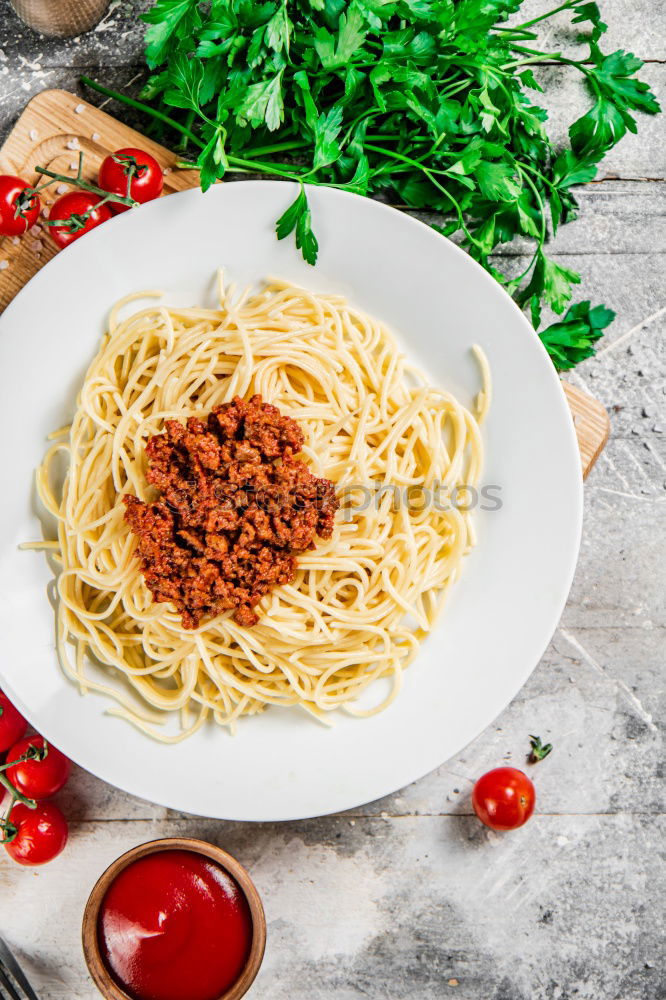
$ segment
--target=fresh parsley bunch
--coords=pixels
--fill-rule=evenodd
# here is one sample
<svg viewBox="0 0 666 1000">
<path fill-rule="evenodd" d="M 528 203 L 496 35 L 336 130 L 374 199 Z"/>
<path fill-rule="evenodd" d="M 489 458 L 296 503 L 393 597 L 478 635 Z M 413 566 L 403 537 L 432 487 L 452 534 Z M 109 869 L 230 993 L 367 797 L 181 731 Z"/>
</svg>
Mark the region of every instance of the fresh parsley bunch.
<svg viewBox="0 0 666 1000">
<path fill-rule="evenodd" d="M 595 352 L 592 346 L 615 316 L 610 310 L 584 302 L 568 307 L 580 275 L 545 255 L 545 243 L 561 224 L 576 216 L 573 186 L 593 180 L 600 159 L 628 130 L 636 132 L 635 110 L 656 114 L 660 106 L 646 84 L 635 77 L 642 61 L 622 50 L 604 55 L 598 44 L 606 29 L 595 1 L 565 0 L 549 13 L 517 25 L 506 21 L 521 8 L 522 0 L 199 0 L 158 0 L 143 20 L 148 21 L 146 59 L 154 71 L 142 93 L 154 115 L 182 133 L 183 149 L 196 147 L 203 189 L 230 172 L 247 172 L 336 187 L 363 195 L 380 195 L 407 208 L 440 212 L 444 235 L 453 235 L 529 312 L 538 330 L 544 303 L 565 317 L 539 334 L 558 369 L 568 369 Z M 532 101 L 529 91 L 541 91 L 533 67 L 554 62 L 574 68 L 584 76 L 592 107 L 569 127 L 569 145 L 558 151 L 546 133 L 547 112 Z M 534 26 L 565 9 L 572 12 L 572 22 L 588 32 L 578 40 L 589 49 L 579 61 L 539 49 Z M 315 264 L 318 246 L 304 187 L 276 225 L 279 239 L 293 232 L 306 261 Z M 511 279 L 498 270 L 490 255 L 517 236 L 529 238 L 535 247 L 528 268 Z"/>
</svg>

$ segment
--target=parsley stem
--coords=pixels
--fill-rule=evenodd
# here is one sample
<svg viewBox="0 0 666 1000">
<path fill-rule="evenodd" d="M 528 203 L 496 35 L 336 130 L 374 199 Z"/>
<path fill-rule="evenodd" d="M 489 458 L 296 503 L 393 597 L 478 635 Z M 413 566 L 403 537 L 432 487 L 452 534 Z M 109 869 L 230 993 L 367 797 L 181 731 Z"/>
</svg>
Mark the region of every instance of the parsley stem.
<svg viewBox="0 0 666 1000">
<path fill-rule="evenodd" d="M 376 146 L 374 144 L 366 143 L 364 148 L 377 153 L 380 155 L 400 160 L 401 161 L 419 169 L 424 169 L 422 164 L 418 161 L 412 158 L 406 156 L 396 151 L 391 150 Z"/>
<path fill-rule="evenodd" d="M 523 179 L 531 189 L 539 209 L 541 224 L 541 231 L 538 250 L 540 250 L 546 240 L 547 234 L 547 229 L 546 212 L 542 197 L 538 189 L 528 174 L 522 170 L 522 164 L 518 163 L 518 169 Z"/>
<path fill-rule="evenodd" d="M 466 79 L 441 90 L 440 92 L 440 96 L 449 97 L 453 96 L 471 85 L 470 79 Z"/>
<path fill-rule="evenodd" d="M 366 143 L 364 148 L 390 158 L 397 158 L 411 168 L 417 167 L 417 168 L 430 173 L 447 175 L 447 170 L 424 164 L 424 162 L 431 154 L 437 150 L 436 144 L 418 159 L 412 158 L 391 150 Z M 454 152 L 443 152 L 438 155 L 444 157 L 457 158 L 458 154 Z"/>
<path fill-rule="evenodd" d="M 537 33 L 524 30 L 518 26 L 514 27 L 508 26 L 496 25 L 491 29 L 494 31 L 500 31 L 506 33 L 501 37 L 506 41 L 511 41 L 511 39 L 506 36 L 513 35 L 522 40 L 532 40 L 538 38 Z"/>
<path fill-rule="evenodd" d="M 507 28 L 507 30 L 521 31 L 552 17 L 561 11 L 575 7 L 584 0 L 567 0 L 557 7 L 552 9 L 546 13 L 514 26 Z"/>
<path fill-rule="evenodd" d="M 268 164 L 257 161 L 228 156 L 228 163 L 232 166 L 245 168 L 258 173 L 265 173 L 278 176 L 282 176 L 293 181 L 301 181 L 301 175 L 292 171 L 286 164 Z M 287 169 L 280 169 L 283 167 Z"/>
<path fill-rule="evenodd" d="M 523 52 L 539 57 L 522 60 L 516 60 L 505 63 L 503 68 L 506 70 L 518 68 L 524 65 L 537 65 L 546 63 L 550 61 L 572 66 L 587 77 L 588 81 L 597 94 L 599 89 L 593 73 L 591 69 L 587 68 L 583 62 L 570 59 L 563 56 L 559 52 L 553 53 L 547 53 L 520 45 L 514 45 L 513 49 L 518 52 Z"/>
<path fill-rule="evenodd" d="M 191 128 L 195 120 L 196 114 L 194 110 L 190 109 L 186 116 L 185 125 L 187 132 L 191 133 Z M 184 152 L 187 146 L 188 139 L 189 137 L 187 133 L 183 133 L 175 148 L 180 152 Z"/>
<path fill-rule="evenodd" d="M 150 106 L 104 86 L 86 76 L 80 76 L 80 82 L 84 85 L 97 92 L 127 105 L 165 123 L 185 136 L 193 143 L 203 150 L 205 144 L 188 128 L 167 115 Z"/>
<path fill-rule="evenodd" d="M 556 185 L 546 176 L 527 162 L 520 160 L 518 162 L 520 170 L 527 170 L 538 178 L 552 190 L 556 190 Z"/>
<path fill-rule="evenodd" d="M 247 150 L 248 154 L 254 157 L 259 156 L 268 155 L 279 152 L 292 151 L 304 148 L 310 148 L 312 144 L 310 141 L 285 141 L 285 142 L 264 146 L 253 147 Z"/>
</svg>

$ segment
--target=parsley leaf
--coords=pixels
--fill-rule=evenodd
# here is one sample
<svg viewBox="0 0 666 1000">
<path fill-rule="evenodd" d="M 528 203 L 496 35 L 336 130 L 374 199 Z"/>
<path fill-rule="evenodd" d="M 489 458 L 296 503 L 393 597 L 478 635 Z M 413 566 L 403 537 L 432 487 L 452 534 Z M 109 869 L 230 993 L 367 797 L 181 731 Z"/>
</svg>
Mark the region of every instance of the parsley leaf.
<svg viewBox="0 0 666 1000">
<path fill-rule="evenodd" d="M 492 201 L 512 201 L 520 196 L 521 188 L 515 177 L 516 172 L 514 167 L 507 163 L 493 163 L 482 161 L 476 166 L 476 181 L 482 194 Z"/>
<path fill-rule="evenodd" d="M 203 78 L 203 68 L 201 63 L 193 60 L 188 60 L 184 54 L 178 54 L 174 59 L 169 71 L 169 87 L 164 95 L 166 103 L 174 107 L 199 111 L 199 94 Z"/>
<path fill-rule="evenodd" d="M 594 345 L 601 337 L 605 329 L 615 318 L 615 313 L 602 305 L 592 308 L 589 300 L 572 305 L 567 311 L 562 320 L 553 324 L 538 334 L 556 366 L 561 371 L 569 370 L 594 354 Z"/>
<path fill-rule="evenodd" d="M 278 129 L 283 119 L 284 109 L 282 93 L 282 81 L 283 69 L 267 81 L 254 84 L 248 88 L 246 95 L 239 105 L 236 112 L 236 120 L 240 123 L 262 123 L 271 131 Z"/>
<path fill-rule="evenodd" d="M 321 114 L 315 126 L 315 148 L 313 166 L 313 171 L 336 161 L 340 155 L 340 147 L 337 141 L 341 128 L 343 113 L 342 108 L 334 107 L 326 114 Z"/>
<path fill-rule="evenodd" d="M 146 32 L 146 58 L 149 66 L 154 67 L 162 62 L 166 54 L 166 49 L 173 34 L 181 28 L 181 23 L 185 19 L 192 21 L 193 10 L 198 13 L 190 0 L 157 0 L 153 8 L 141 16 L 143 21 L 147 22 L 150 26 Z"/>
<path fill-rule="evenodd" d="M 276 226 L 276 233 L 279 240 L 283 239 L 295 230 L 297 248 L 301 249 L 305 260 L 312 265 L 316 264 L 318 252 L 318 242 L 312 230 L 311 212 L 304 189 L 302 186 L 299 193 L 294 201 L 277 221 Z"/>
<path fill-rule="evenodd" d="M 594 75 L 595 80 L 608 97 L 616 102 L 618 107 L 655 113 L 659 110 L 659 105 L 645 82 L 635 79 L 635 74 L 643 67 L 643 62 L 631 53 L 618 50 L 602 59 Z"/>
<path fill-rule="evenodd" d="M 286 3 L 283 3 L 267 23 L 265 31 L 265 38 L 267 46 L 277 52 L 284 50 L 289 54 L 290 38 L 290 33 L 292 25 L 287 13 Z"/>
<path fill-rule="evenodd" d="M 200 183 L 204 192 L 218 179 L 222 177 L 228 165 L 224 145 L 225 130 L 221 128 L 215 128 L 209 141 L 200 154 L 197 162 L 200 172 Z"/>
</svg>

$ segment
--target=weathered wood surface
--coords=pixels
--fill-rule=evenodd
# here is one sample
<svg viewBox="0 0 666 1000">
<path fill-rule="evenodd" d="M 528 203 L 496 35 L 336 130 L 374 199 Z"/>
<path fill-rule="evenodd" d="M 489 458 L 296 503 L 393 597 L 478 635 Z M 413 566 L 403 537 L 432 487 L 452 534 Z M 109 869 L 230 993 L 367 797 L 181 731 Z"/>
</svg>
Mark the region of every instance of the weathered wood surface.
<svg viewBox="0 0 666 1000">
<path fill-rule="evenodd" d="M 457 759 L 400 793 L 340 817 L 290 824 L 253 825 L 217 823 L 179 815 L 126 796 L 79 771 L 61 802 L 73 820 L 73 846 L 59 861 L 35 874 L 0 862 L 0 929 L 19 950 L 44 1000 L 91 1000 L 96 995 L 84 969 L 78 940 L 84 897 L 103 867 L 123 850 L 152 836 L 186 832 L 219 842 L 251 867 L 268 909 L 268 957 L 251 995 L 258 1000 L 441 1000 L 449 995 L 466 1000 L 660 1000 L 666 993 L 662 935 L 665 888 L 660 858 L 664 841 L 663 753 L 665 614 L 663 601 L 666 521 L 666 411 L 665 152 L 663 119 L 642 120 L 638 136 L 629 136 L 609 157 L 600 174 L 614 178 L 581 191 L 581 219 L 562 230 L 552 250 L 583 273 L 581 296 L 608 303 L 619 315 L 597 357 L 579 368 L 571 378 L 612 408 L 612 438 L 586 484 L 584 537 L 576 578 L 560 627 L 531 680 L 497 721 Z M 48 42 L 19 27 L 9 12 L 0 17 L 0 129 L 5 136 L 30 95 L 46 87 L 75 88 L 79 72 L 87 72 L 112 85 L 125 85 L 140 72 L 141 34 L 133 15 L 147 4 L 121 0 L 98 30 L 76 42 Z M 540 815 L 521 831 L 502 837 L 484 832 L 469 814 L 469 790 L 475 776 L 505 759 L 521 765 L 528 732 L 537 732 L 555 742 L 555 752 L 536 770 Z M 651 0 L 601 0 L 611 47 L 629 48 L 651 61 L 643 72 L 665 96 L 666 6 Z M 552 68 L 560 83 L 550 99 L 561 122 L 586 99 L 568 73 Z M 545 0 L 529 0 L 530 15 L 546 9 Z M 519 268 L 520 256 L 504 263 Z"/>
</svg>

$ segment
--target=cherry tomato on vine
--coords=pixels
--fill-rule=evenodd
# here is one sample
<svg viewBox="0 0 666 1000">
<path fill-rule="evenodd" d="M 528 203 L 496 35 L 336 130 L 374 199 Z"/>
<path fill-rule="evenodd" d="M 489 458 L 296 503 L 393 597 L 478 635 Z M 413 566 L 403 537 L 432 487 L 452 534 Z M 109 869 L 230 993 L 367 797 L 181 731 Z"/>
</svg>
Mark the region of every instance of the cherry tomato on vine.
<svg viewBox="0 0 666 1000">
<path fill-rule="evenodd" d="M 128 147 L 116 151 L 104 158 L 99 171 L 99 185 L 108 192 L 130 198 L 142 204 L 158 197 L 162 193 L 164 179 L 161 167 L 151 155 L 140 149 Z M 127 211 L 129 206 L 111 202 L 111 210 L 116 214 Z"/>
<path fill-rule="evenodd" d="M 0 753 L 6 751 L 15 743 L 23 737 L 27 729 L 27 722 L 12 704 L 4 693 L 0 691 Z"/>
<path fill-rule="evenodd" d="M 21 794 L 31 799 L 40 800 L 48 798 L 55 794 L 64 786 L 71 772 L 71 762 L 58 750 L 50 744 L 46 744 L 48 751 L 43 760 L 27 760 L 8 768 L 6 774 L 8 779 Z M 25 737 L 13 745 L 7 753 L 7 761 L 16 760 L 25 754 L 31 746 L 41 750 L 46 743 L 42 736 L 35 735 Z"/>
<path fill-rule="evenodd" d="M 27 182 L 18 177 L 11 175 L 0 175 L 0 234 L 11 236 L 20 236 L 29 230 L 36 222 L 41 209 L 41 202 L 37 195 L 25 195 L 26 190 L 31 187 Z"/>
<path fill-rule="evenodd" d="M 49 214 L 49 223 L 62 219 L 64 224 L 55 226 L 49 225 L 49 232 L 56 243 L 60 248 L 64 248 L 84 234 L 112 217 L 111 211 L 108 204 L 99 204 L 103 200 L 99 195 L 81 190 L 76 190 L 65 194 L 57 199 L 51 207 Z"/>
<path fill-rule="evenodd" d="M 475 812 L 481 822 L 492 829 L 504 831 L 518 828 L 528 821 L 534 810 L 536 795 L 533 783 L 522 771 L 511 767 L 500 767 L 485 773 L 475 784 L 472 795 L 472 804 Z"/>
<path fill-rule="evenodd" d="M 60 854 L 66 845 L 68 837 L 68 824 L 60 809 L 52 803 L 39 803 L 34 810 L 21 803 L 17 803 L 11 811 L 4 832 L 4 846 L 9 855 L 17 862 L 26 866 L 35 866 L 47 863 Z"/>
</svg>

